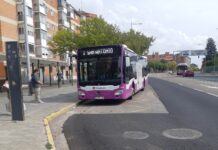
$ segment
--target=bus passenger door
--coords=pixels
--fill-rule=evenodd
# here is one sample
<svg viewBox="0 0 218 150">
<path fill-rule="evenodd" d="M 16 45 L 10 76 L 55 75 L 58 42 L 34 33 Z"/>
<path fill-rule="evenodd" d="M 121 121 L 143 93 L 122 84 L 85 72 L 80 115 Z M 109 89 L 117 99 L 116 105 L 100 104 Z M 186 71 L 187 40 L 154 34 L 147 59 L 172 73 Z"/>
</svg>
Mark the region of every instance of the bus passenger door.
<svg viewBox="0 0 218 150">
<path fill-rule="evenodd" d="M 143 77 L 142 73 L 143 75 L 142 70 L 142 64 L 137 62 L 136 65 L 136 70 L 137 84 L 137 90 L 141 89 L 143 86 Z"/>
</svg>

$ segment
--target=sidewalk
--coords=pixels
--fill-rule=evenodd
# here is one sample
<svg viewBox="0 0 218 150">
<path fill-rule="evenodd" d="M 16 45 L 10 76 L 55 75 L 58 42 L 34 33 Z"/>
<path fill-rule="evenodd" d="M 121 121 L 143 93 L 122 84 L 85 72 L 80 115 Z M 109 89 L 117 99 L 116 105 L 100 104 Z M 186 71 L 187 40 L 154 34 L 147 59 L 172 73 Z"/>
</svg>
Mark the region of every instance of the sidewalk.
<svg viewBox="0 0 218 150">
<path fill-rule="evenodd" d="M 43 87 L 41 95 L 42 99 L 45 103 L 41 104 L 33 102 L 35 96 L 28 96 L 27 90 L 24 90 L 24 102 L 26 105 L 27 109 L 25 113 L 25 121 L 19 122 L 11 121 L 11 115 L 8 114 L 5 109 L 5 103 L 7 102 L 7 98 L 5 93 L 0 93 L 0 98 L 1 96 L 0 103 L 0 150 L 44 150 L 46 149 L 45 145 L 47 144 L 47 138 L 43 122 L 43 118 L 48 115 L 56 111 L 57 111 L 63 107 L 73 103 L 77 102 L 76 88 L 76 84 L 73 86 L 69 84 L 65 84 L 60 89 L 55 86 L 49 87 Z"/>
</svg>

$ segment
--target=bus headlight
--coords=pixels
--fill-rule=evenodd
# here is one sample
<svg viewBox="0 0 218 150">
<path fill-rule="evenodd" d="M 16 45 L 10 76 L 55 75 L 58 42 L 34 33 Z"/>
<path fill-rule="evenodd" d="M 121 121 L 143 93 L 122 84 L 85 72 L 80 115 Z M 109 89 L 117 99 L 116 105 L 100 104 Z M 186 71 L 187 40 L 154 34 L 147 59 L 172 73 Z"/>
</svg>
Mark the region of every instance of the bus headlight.
<svg viewBox="0 0 218 150">
<path fill-rule="evenodd" d="M 115 96 L 121 96 L 119 95 L 123 94 L 123 90 L 119 90 L 115 92 Z"/>
<path fill-rule="evenodd" d="M 85 96 L 85 93 L 83 91 L 79 91 L 78 95 L 79 93 L 79 96 Z"/>
</svg>

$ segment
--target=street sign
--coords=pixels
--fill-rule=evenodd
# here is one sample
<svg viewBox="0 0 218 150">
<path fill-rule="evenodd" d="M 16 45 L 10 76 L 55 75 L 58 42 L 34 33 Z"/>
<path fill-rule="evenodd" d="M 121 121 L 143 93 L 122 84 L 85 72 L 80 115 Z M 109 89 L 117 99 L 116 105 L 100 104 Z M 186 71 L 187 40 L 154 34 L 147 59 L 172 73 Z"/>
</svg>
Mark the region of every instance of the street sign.
<svg viewBox="0 0 218 150">
<path fill-rule="evenodd" d="M 23 121 L 24 119 L 23 101 L 22 88 L 21 70 L 20 65 L 20 61 L 18 47 L 18 43 L 16 42 L 6 42 L 6 52 L 7 68 L 9 84 L 10 97 L 11 101 L 12 111 L 12 120 Z"/>
<path fill-rule="evenodd" d="M 178 51 L 179 53 L 179 55 L 184 56 L 199 56 L 204 55 L 205 56 L 207 54 L 205 50 L 182 50 Z"/>
<path fill-rule="evenodd" d="M 192 51 L 191 52 L 191 56 L 197 56 L 206 55 L 207 54 L 206 50 L 194 50 Z"/>
</svg>

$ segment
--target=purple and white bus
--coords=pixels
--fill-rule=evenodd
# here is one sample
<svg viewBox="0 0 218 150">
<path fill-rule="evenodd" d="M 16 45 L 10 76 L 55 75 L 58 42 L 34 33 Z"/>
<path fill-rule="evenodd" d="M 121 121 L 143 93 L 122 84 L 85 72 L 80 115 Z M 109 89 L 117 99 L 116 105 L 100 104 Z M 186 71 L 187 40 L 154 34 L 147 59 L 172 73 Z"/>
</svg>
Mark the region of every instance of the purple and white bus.
<svg viewBox="0 0 218 150">
<path fill-rule="evenodd" d="M 146 68 L 147 64 L 147 58 L 138 55 L 124 45 L 113 45 L 109 46 L 103 46 L 84 48 L 77 50 L 77 65 L 78 87 L 78 96 L 80 100 L 97 100 L 102 99 L 100 100 L 106 99 L 111 100 L 132 98 L 133 95 L 137 92 L 144 89 L 147 85 L 148 79 L 148 73 Z"/>
</svg>

